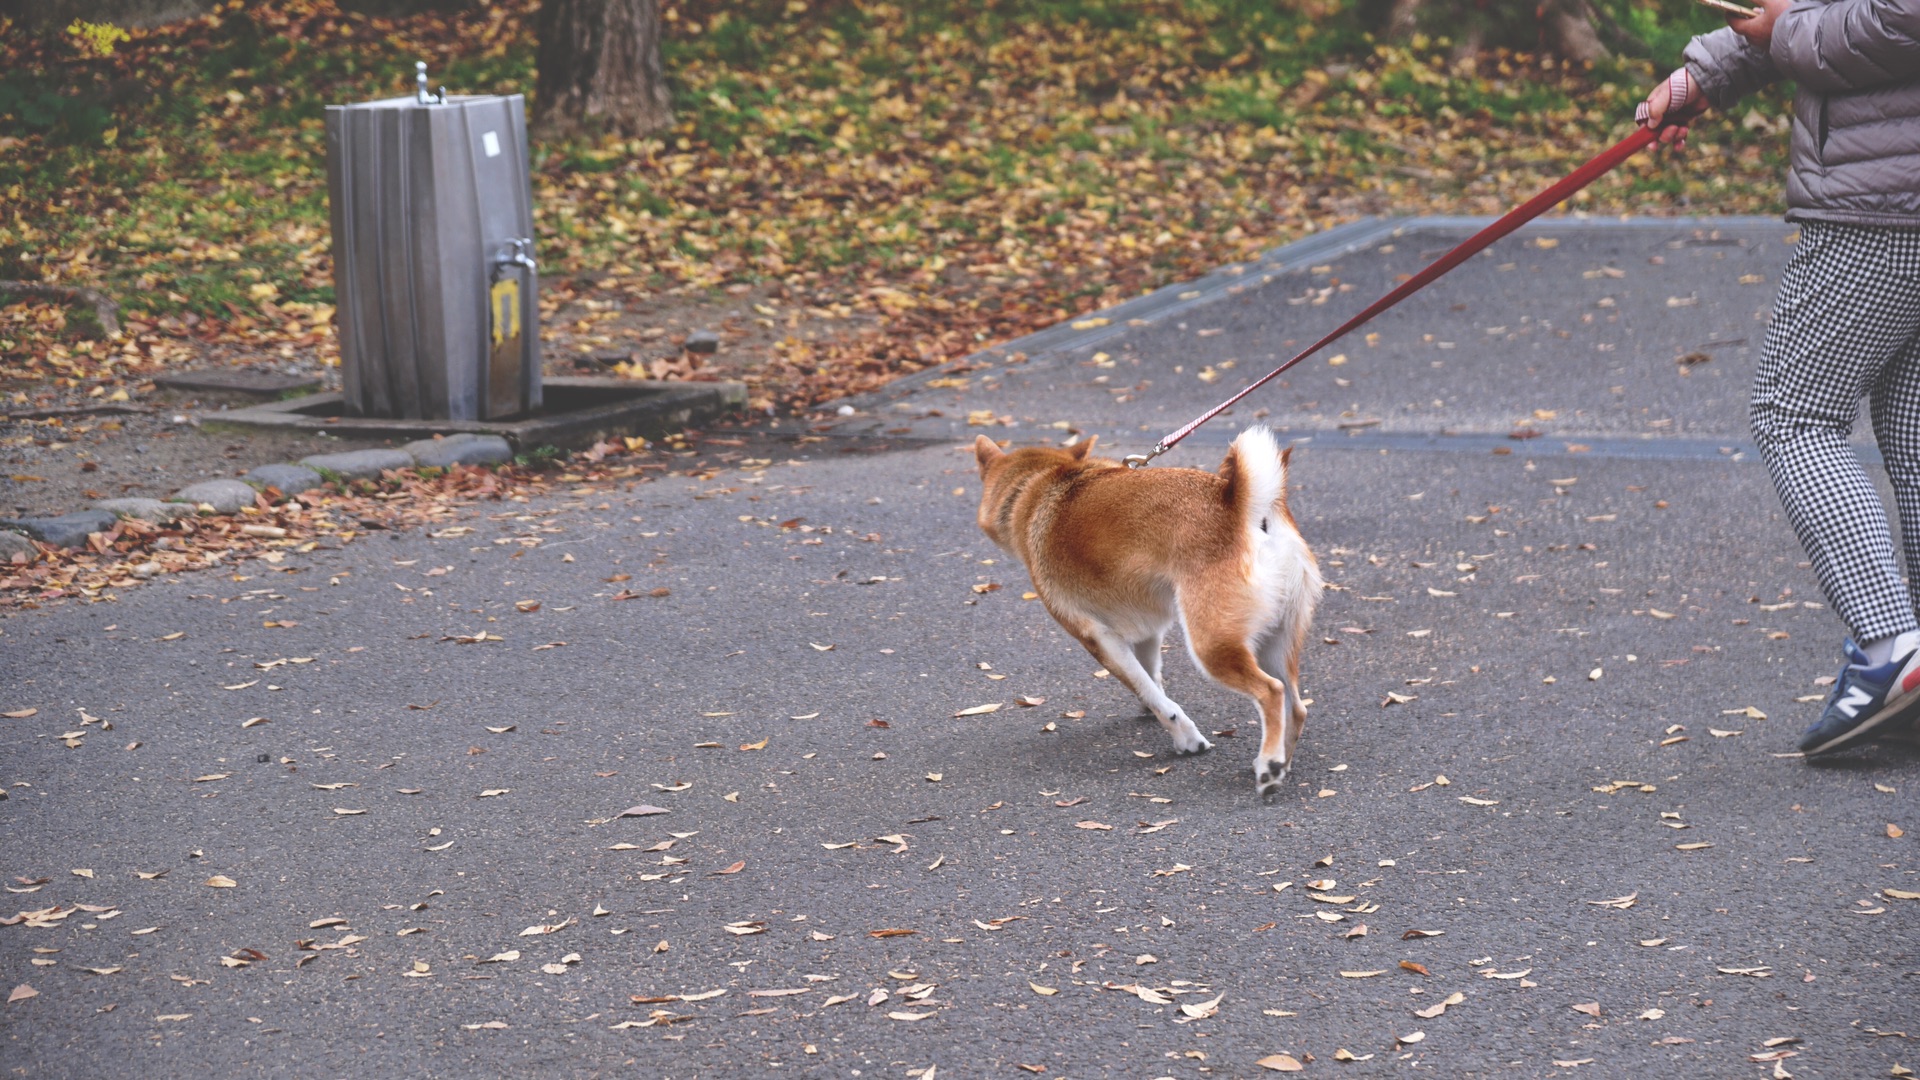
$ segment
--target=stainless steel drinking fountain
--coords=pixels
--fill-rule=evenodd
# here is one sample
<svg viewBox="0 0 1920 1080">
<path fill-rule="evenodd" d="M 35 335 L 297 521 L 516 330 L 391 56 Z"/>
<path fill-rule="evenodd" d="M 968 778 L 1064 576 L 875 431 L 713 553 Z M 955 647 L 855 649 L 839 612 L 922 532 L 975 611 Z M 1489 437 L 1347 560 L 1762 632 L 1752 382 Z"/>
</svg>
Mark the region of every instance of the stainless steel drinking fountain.
<svg viewBox="0 0 1920 1080">
<path fill-rule="evenodd" d="M 334 268 L 345 408 L 348 415 L 402 419 L 498 420 L 528 415 L 541 407 L 538 287 L 523 95 L 448 95 L 444 87 L 429 93 L 425 62 L 416 63 L 416 90 L 413 96 L 326 107 L 326 125 Z"/>
</svg>

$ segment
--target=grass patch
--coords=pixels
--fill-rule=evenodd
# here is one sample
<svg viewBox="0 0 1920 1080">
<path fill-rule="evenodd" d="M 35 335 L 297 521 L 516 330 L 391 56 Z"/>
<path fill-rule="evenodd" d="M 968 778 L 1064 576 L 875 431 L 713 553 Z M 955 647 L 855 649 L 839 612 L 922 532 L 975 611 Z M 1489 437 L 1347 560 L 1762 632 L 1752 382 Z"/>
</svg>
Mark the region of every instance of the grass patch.
<svg viewBox="0 0 1920 1080">
<path fill-rule="evenodd" d="M 550 282 L 590 272 L 612 290 L 704 290 L 769 283 L 871 315 L 872 333 L 845 345 L 791 345 L 765 375 L 795 404 L 933 363 L 1366 213 L 1499 212 L 1628 132 L 1633 103 L 1705 16 L 1665 0 L 1601 5 L 1650 52 L 1582 72 L 1519 52 L 1491 51 L 1467 65 L 1442 38 L 1389 46 L 1369 38 L 1358 0 L 1299 6 L 1260 0 L 857 0 L 804 4 L 775 0 L 666 0 L 664 49 L 678 122 L 655 137 L 535 144 L 538 251 Z M 83 56 L 69 36 L 11 32 L 0 48 L 0 269 L 9 275 L 101 287 L 121 301 L 140 356 L 89 345 L 76 321 L 42 306 L 0 307 L 0 378 L 113 379 L 192 355 L 188 341 L 211 338 L 334 352 L 322 109 L 325 104 L 406 93 L 417 56 L 455 92 L 529 92 L 533 82 L 532 0 L 501 0 L 465 13 L 385 20 L 344 13 L 326 0 L 272 0 L 133 36 L 110 56 Z M 1725 212 L 1777 211 L 1785 142 L 1769 119 L 1785 111 L 1777 93 L 1740 116 L 1704 122 L 1687 158 L 1645 155 L 1594 186 L 1579 205 L 1598 211 L 1670 212 L 1681 202 Z"/>
</svg>

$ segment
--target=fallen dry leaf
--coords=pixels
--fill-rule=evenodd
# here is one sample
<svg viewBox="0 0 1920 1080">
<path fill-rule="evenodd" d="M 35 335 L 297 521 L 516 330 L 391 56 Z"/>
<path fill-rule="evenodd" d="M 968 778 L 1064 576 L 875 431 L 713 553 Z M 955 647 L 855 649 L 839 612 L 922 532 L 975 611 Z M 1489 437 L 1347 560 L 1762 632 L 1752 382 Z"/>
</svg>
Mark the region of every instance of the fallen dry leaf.
<svg viewBox="0 0 1920 1080">
<path fill-rule="evenodd" d="M 1190 1019 L 1206 1019 L 1217 1014 L 1219 1005 L 1224 995 L 1218 995 L 1213 998 L 1202 1002 L 1194 1003 L 1184 1003 L 1179 1006 L 1180 1012 Z"/>
<path fill-rule="evenodd" d="M 1304 1066 L 1300 1061 L 1288 1054 L 1274 1054 L 1257 1060 L 1256 1064 L 1265 1069 L 1278 1072 L 1299 1072 L 1304 1070 Z"/>
<path fill-rule="evenodd" d="M 232 888 L 237 886 L 237 882 L 232 878 L 222 875 L 216 875 L 206 880 L 203 884 L 208 887 L 219 888 Z"/>
</svg>

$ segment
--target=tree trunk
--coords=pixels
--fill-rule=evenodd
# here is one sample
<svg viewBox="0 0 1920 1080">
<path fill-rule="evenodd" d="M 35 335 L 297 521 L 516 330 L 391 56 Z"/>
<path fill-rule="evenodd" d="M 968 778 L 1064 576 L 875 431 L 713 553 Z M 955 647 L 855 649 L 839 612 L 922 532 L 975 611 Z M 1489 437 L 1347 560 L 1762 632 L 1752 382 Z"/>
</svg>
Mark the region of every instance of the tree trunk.
<svg viewBox="0 0 1920 1080">
<path fill-rule="evenodd" d="M 1593 11 L 1587 0 L 1542 0 L 1538 10 L 1545 47 L 1564 60 L 1575 63 L 1589 63 L 1607 58 L 1610 54 L 1596 30 Z"/>
<path fill-rule="evenodd" d="M 1472 61 L 1483 48 L 1538 49 L 1575 64 L 1602 60 L 1610 55 L 1597 26 L 1599 20 L 1589 0 L 1371 0 L 1374 17 L 1384 22 L 1384 35 L 1393 40 L 1407 40 L 1417 31 L 1451 39 L 1455 61 Z"/>
<path fill-rule="evenodd" d="M 1393 0 L 1386 17 L 1386 35 L 1390 40 L 1403 41 L 1411 38 L 1417 29 L 1421 12 L 1421 0 Z"/>
<path fill-rule="evenodd" d="M 542 0 L 537 22 L 537 75 L 533 125 L 537 135 L 548 138 L 604 133 L 638 137 L 670 126 L 673 120 L 659 44 L 661 24 L 658 0 Z"/>
</svg>

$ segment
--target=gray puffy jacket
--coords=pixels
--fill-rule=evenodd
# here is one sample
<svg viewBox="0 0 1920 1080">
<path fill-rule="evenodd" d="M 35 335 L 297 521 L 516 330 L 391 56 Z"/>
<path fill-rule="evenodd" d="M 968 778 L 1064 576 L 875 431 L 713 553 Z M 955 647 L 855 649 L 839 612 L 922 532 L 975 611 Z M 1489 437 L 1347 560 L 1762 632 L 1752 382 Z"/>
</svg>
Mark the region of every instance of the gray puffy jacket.
<svg viewBox="0 0 1920 1080">
<path fill-rule="evenodd" d="M 1728 28 L 1694 38 L 1684 53 L 1688 72 L 1716 108 L 1727 109 L 1740 97 L 1774 81 L 1787 78 L 1797 83 L 1787 193 L 1788 219 L 1920 227 L 1920 0 L 1800 0 L 1776 20 L 1769 51 L 1758 50 Z"/>
</svg>

